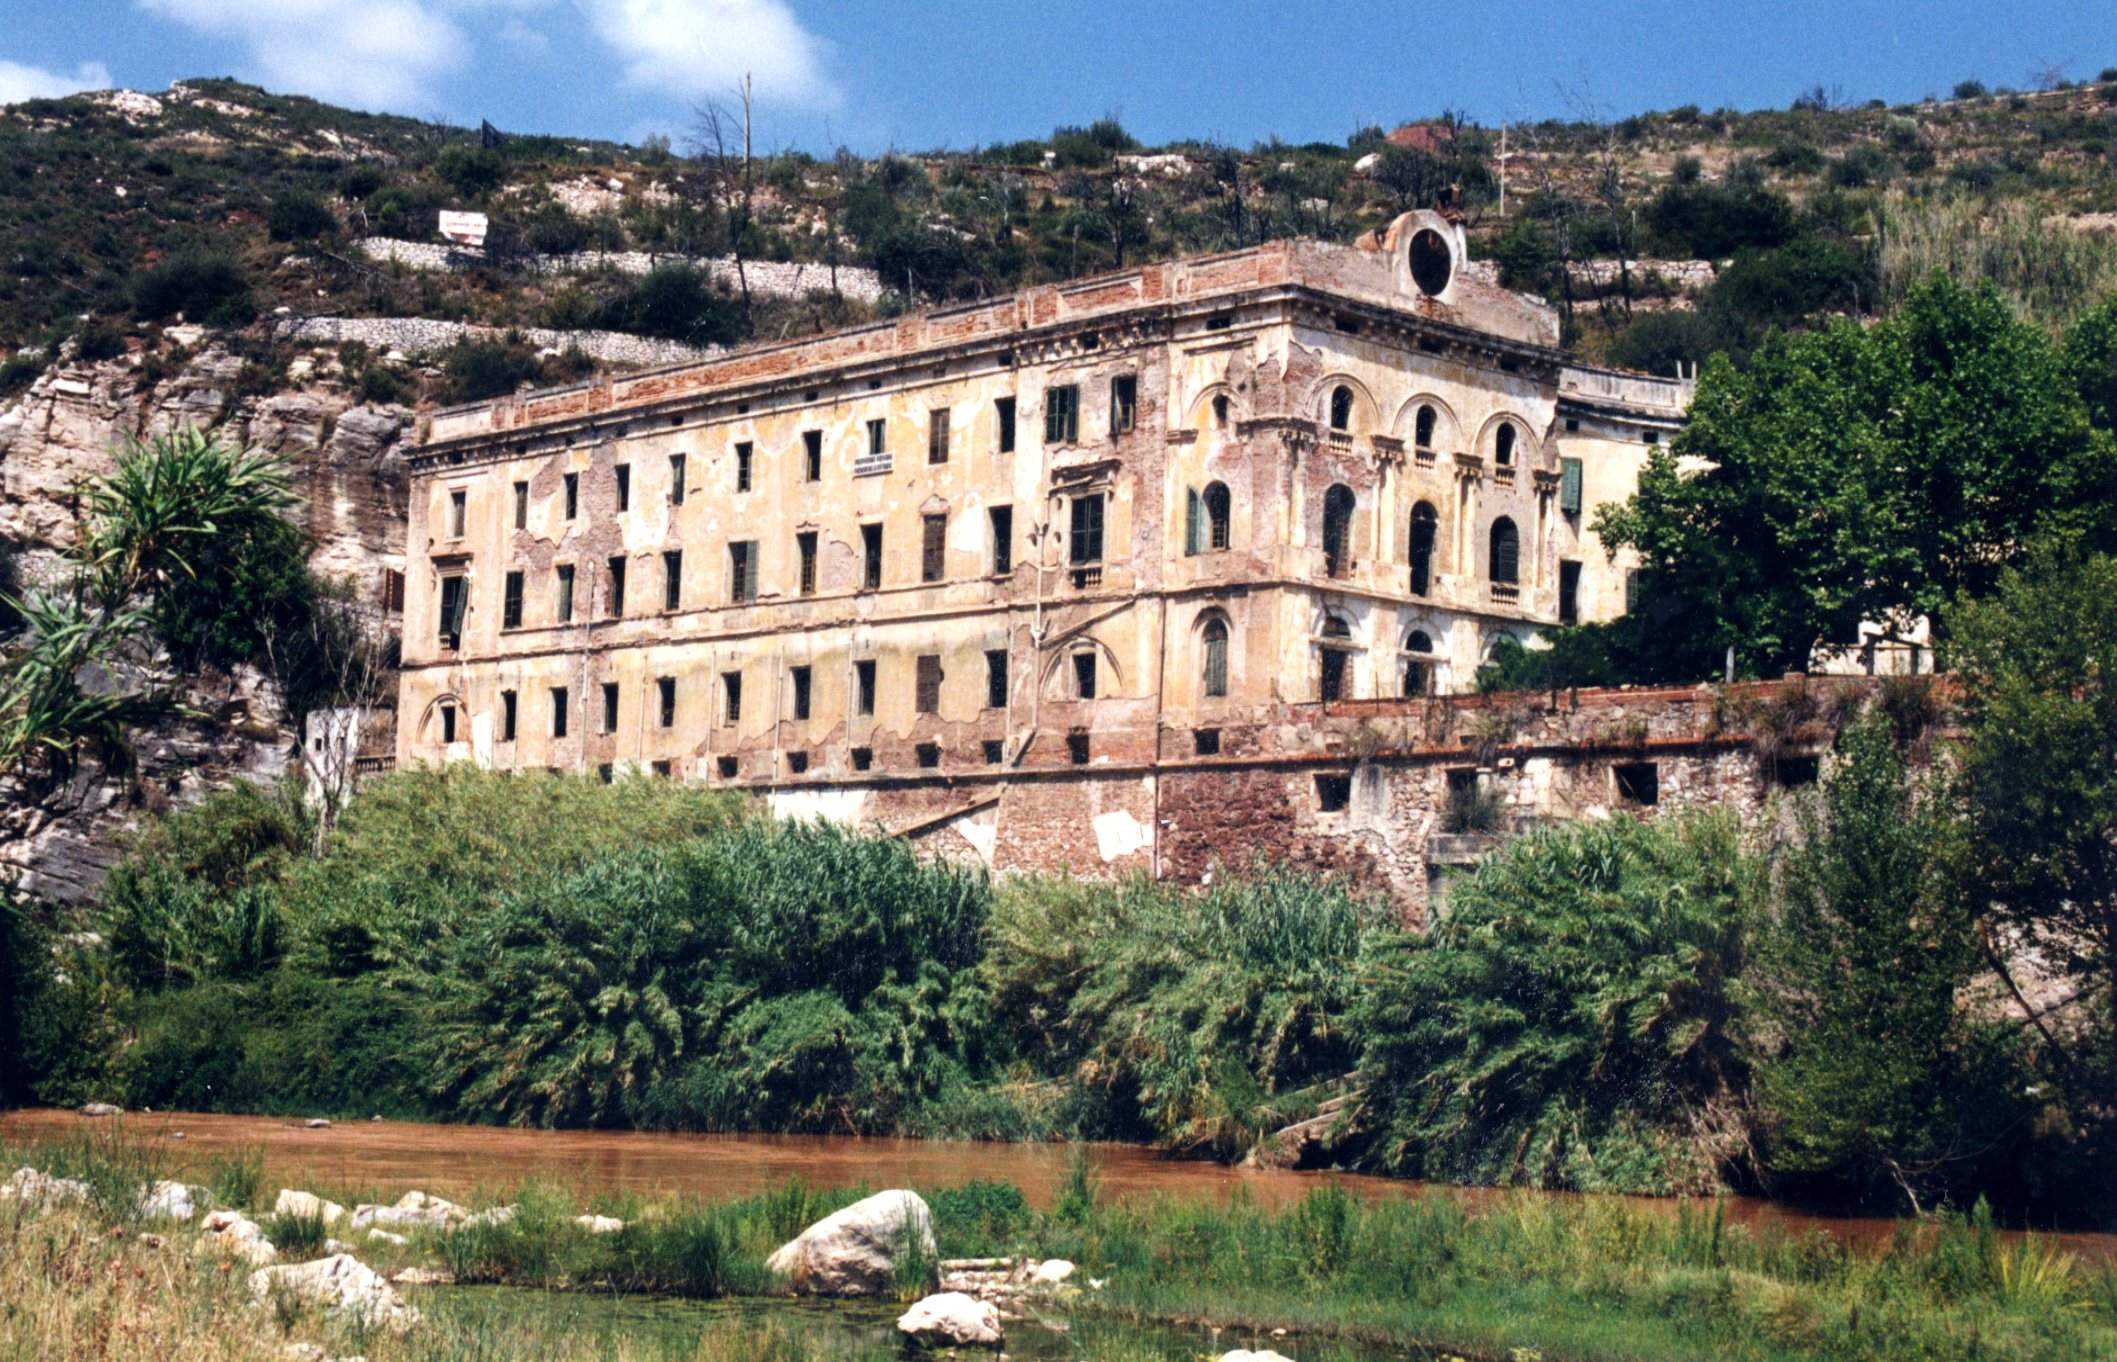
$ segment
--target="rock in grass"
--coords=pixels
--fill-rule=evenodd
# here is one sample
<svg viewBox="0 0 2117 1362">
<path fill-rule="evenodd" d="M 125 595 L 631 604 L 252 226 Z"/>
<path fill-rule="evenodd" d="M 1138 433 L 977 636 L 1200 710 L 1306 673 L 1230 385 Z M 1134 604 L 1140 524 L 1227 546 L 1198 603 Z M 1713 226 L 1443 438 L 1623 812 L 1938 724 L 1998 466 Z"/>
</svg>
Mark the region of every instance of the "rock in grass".
<svg viewBox="0 0 2117 1362">
<path fill-rule="evenodd" d="M 1254 1351 L 1242 1349 L 1236 1349 L 1222 1354 L 1216 1362 L 1293 1362 L 1293 1360 L 1273 1350 L 1267 1349 Z"/>
<path fill-rule="evenodd" d="M 220 1253 L 241 1258 L 260 1268 L 276 1263 L 277 1251 L 257 1225 L 239 1213 L 231 1210 L 218 1210 L 208 1214 L 202 1224 L 206 1234 L 199 1243 L 199 1251 Z"/>
<path fill-rule="evenodd" d="M 253 1298 L 263 1302 L 282 1294 L 323 1307 L 328 1314 L 355 1322 L 364 1328 L 402 1332 L 419 1321 L 419 1312 L 405 1302 L 390 1283 L 351 1256 L 340 1254 L 306 1263 L 267 1267 L 251 1274 L 250 1287 Z"/>
<path fill-rule="evenodd" d="M 465 1217 L 463 1207 L 417 1190 L 407 1193 L 393 1206 L 362 1205 L 355 1208 L 351 1223 L 354 1228 L 364 1228 L 370 1225 L 415 1225 L 433 1228 L 445 1228 Z"/>
<path fill-rule="evenodd" d="M 1076 1272 L 1075 1264 L 1065 1259 L 1055 1258 L 1041 1261 L 1031 1275 L 1031 1283 L 1037 1286 L 1054 1287 L 1064 1283 Z"/>
<path fill-rule="evenodd" d="M 1003 1339 L 998 1311 L 993 1304 L 960 1292 L 945 1292 L 927 1296 L 912 1305 L 896 1322 L 897 1329 L 911 1340 L 932 1346 L 956 1347 L 969 1346 L 1000 1347 Z"/>
<path fill-rule="evenodd" d="M 575 1217 L 573 1224 L 588 1233 L 598 1235 L 615 1233 L 624 1229 L 624 1222 L 616 1218 L 598 1215 L 584 1215 Z"/>
<path fill-rule="evenodd" d="M 122 1108 L 110 1103 L 98 1102 L 90 1102 L 79 1109 L 79 1114 L 85 1117 L 95 1118 L 104 1117 L 114 1117 L 122 1114 Z"/>
<path fill-rule="evenodd" d="M 17 1201 L 25 1206 L 40 1208 L 47 1205 L 70 1203 L 85 1203 L 90 1199 L 91 1190 L 85 1182 L 73 1179 L 49 1176 L 32 1167 L 24 1166 L 0 1185 L 0 1199 Z"/>
<path fill-rule="evenodd" d="M 199 1204 L 205 1200 L 204 1191 L 178 1182 L 163 1180 L 152 1184 L 141 1203 L 140 1212 L 146 1217 L 188 1221 L 195 1215 Z"/>
<path fill-rule="evenodd" d="M 813 1224 L 770 1256 L 766 1267 L 775 1274 L 788 1280 L 796 1292 L 836 1296 L 870 1295 L 891 1292 L 900 1259 L 912 1253 L 932 1262 L 937 1256 L 930 1209 L 921 1197 L 909 1190 L 889 1190 L 868 1197 Z"/>
<path fill-rule="evenodd" d="M 330 1224 L 348 1214 L 344 1207 L 305 1191 L 281 1188 L 275 1201 L 274 1214 L 291 1218 L 316 1219 Z"/>
</svg>

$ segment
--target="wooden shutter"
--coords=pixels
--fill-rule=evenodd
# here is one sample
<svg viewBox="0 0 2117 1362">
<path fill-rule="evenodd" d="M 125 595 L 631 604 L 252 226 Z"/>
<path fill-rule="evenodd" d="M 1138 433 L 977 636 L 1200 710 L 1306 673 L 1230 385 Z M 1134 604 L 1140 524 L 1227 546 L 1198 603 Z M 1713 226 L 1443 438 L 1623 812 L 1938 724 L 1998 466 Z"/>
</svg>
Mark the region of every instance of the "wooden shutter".
<svg viewBox="0 0 2117 1362">
<path fill-rule="evenodd" d="M 1186 556 L 1195 556 L 1200 552 L 1201 528 L 1201 499 L 1196 489 L 1186 489 L 1186 517 L 1184 539 Z"/>
<path fill-rule="evenodd" d="M 1579 458 L 1562 458 L 1561 463 L 1560 508 L 1564 514 L 1577 515 L 1582 511 L 1583 497 L 1583 463 Z"/>
</svg>

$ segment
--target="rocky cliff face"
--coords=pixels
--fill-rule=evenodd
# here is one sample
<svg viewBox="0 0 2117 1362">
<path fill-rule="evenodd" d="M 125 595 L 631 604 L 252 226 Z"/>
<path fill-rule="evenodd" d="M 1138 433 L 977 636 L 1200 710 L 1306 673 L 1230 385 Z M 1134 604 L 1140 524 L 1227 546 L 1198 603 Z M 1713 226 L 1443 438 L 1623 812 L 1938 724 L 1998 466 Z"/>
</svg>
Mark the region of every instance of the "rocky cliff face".
<svg viewBox="0 0 2117 1362">
<path fill-rule="evenodd" d="M 72 491 L 83 478 L 108 471 L 124 438 L 166 432 L 186 425 L 222 431 L 229 439 L 289 456 L 305 498 L 304 518 L 314 543 L 311 564 L 321 576 L 349 580 L 361 601 L 380 604 L 385 571 L 402 568 L 406 486 L 401 452 L 412 414 L 404 408 L 360 405 L 340 379 L 335 357 L 323 350 L 295 357 L 280 391 L 241 395 L 245 361 L 210 336 L 193 334 L 197 348 L 166 353 L 156 365 L 139 352 L 92 364 L 62 359 L 14 399 L 0 399 L 0 535 L 16 553 L 24 587 L 54 577 L 74 536 Z M 124 828 L 148 810 L 193 802 L 236 777 L 269 778 L 287 769 L 300 749 L 273 687 L 256 673 L 187 677 L 181 698 L 188 712 L 135 736 L 138 769 L 119 779 L 92 768 L 61 790 L 0 786 L 0 865 L 19 871 L 23 888 L 46 898 L 73 902 L 93 894 L 117 852 Z"/>
</svg>

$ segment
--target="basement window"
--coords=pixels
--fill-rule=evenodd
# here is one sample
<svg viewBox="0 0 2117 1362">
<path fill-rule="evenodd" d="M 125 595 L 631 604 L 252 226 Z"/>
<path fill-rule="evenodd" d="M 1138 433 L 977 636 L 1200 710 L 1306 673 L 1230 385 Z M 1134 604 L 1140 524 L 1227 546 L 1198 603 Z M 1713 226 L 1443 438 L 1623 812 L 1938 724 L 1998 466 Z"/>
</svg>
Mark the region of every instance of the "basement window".
<svg viewBox="0 0 2117 1362">
<path fill-rule="evenodd" d="M 738 773 L 738 762 L 735 756 L 720 756 L 716 762 L 716 768 L 720 777 L 724 779 L 734 779 Z"/>
<path fill-rule="evenodd" d="M 1351 775 L 1341 773 L 1327 774 L 1318 773 L 1314 778 L 1318 809 L 1326 813 L 1343 812 L 1350 803 Z"/>
<path fill-rule="evenodd" d="M 809 754 L 803 751 L 788 752 L 786 759 L 789 773 L 795 775 L 805 774 L 809 766 Z"/>
<path fill-rule="evenodd" d="M 665 779 L 671 778 L 673 774 L 673 763 L 668 760 L 656 760 L 651 763 L 651 771 L 655 777 Z"/>
<path fill-rule="evenodd" d="M 1658 765 L 1651 762 L 1619 763 L 1612 768 L 1617 797 L 1620 803 L 1633 807 L 1652 807 L 1658 803 Z"/>
<path fill-rule="evenodd" d="M 1814 755 L 1799 756 L 1778 756 L 1773 763 L 1773 778 L 1778 785 L 1788 789 L 1816 785 L 1820 774 L 1820 758 Z"/>
<path fill-rule="evenodd" d="M 853 769 L 857 771 L 867 771 L 872 768 L 873 758 L 872 748 L 867 747 L 856 747 L 849 750 Z"/>
<path fill-rule="evenodd" d="M 917 765 L 924 769 L 934 769 L 940 765 L 940 748 L 938 743 L 919 743 L 915 749 Z"/>
<path fill-rule="evenodd" d="M 1194 754 L 1200 756 L 1212 756 L 1221 754 L 1221 730 L 1214 728 L 1193 730 Z"/>
<path fill-rule="evenodd" d="M 982 744 L 982 752 L 985 765 L 1000 765 L 1004 755 L 1004 743 L 1000 740 L 985 740 Z"/>
<path fill-rule="evenodd" d="M 609 785 L 614 783 L 614 769 L 611 763 L 600 763 L 597 768 L 598 777 L 601 783 Z"/>
<path fill-rule="evenodd" d="M 1069 759 L 1073 765 L 1086 765 L 1090 759 L 1090 737 L 1086 731 L 1074 731 L 1067 734 L 1066 742 Z"/>
</svg>

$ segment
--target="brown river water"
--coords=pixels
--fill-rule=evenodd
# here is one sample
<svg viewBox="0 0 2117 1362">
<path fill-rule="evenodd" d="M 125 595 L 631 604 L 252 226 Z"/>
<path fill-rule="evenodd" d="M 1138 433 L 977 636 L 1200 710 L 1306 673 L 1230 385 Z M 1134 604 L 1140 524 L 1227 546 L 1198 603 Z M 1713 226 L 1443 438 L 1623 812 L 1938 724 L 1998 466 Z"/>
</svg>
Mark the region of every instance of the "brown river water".
<svg viewBox="0 0 2117 1362">
<path fill-rule="evenodd" d="M 718 1198 L 755 1194 L 797 1177 L 815 1187 L 946 1187 L 979 1178 L 1014 1183 L 1037 1206 L 1048 1206 L 1066 1179 L 1075 1149 L 1085 1150 L 1104 1197 L 1224 1200 L 1240 1190 L 1264 1206 L 1283 1205 L 1330 1181 L 1361 1197 L 1454 1195 L 1474 1204 L 1499 1194 L 1356 1174 L 1245 1169 L 1163 1157 L 1149 1148 L 1120 1144 L 1001 1143 L 782 1135 L 719 1136 L 613 1131 L 568 1131 L 392 1122 L 341 1122 L 320 1130 L 286 1118 L 173 1113 L 130 1113 L 115 1120 L 129 1137 L 156 1142 L 176 1168 L 195 1167 L 243 1147 L 262 1151 L 267 1189 L 297 1186 L 340 1198 L 367 1195 L 390 1200 L 414 1187 L 455 1200 L 499 1199 L 526 1179 L 560 1183 L 585 1197 L 616 1193 Z M 1732 1197 L 1725 1204 L 1729 1221 L 1802 1233 L 1814 1228 L 1865 1247 L 1884 1245 L 1899 1223 L 1886 1217 L 1821 1215 L 1760 1198 Z M 67 1139 L 103 1124 L 69 1111 L 34 1109 L 0 1114 L 0 1144 Z M 2084 1256 L 2117 1259 L 2117 1234 L 2063 1233 L 2044 1237 Z M 1635 1205 L 1675 1213 L 1676 1201 L 1626 1197 Z"/>
</svg>

